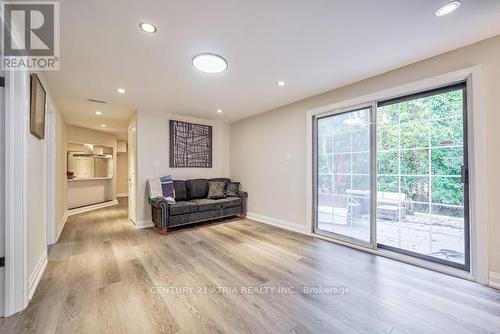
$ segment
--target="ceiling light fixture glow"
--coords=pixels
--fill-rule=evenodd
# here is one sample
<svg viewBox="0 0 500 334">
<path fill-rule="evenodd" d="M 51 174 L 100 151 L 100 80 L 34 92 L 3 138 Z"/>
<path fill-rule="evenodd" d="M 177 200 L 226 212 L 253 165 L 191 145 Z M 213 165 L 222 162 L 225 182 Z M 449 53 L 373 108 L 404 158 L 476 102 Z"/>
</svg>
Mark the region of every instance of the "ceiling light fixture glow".
<svg viewBox="0 0 500 334">
<path fill-rule="evenodd" d="M 101 124 L 100 126 L 104 128 L 108 127 L 107 126 L 106 124 Z"/>
<path fill-rule="evenodd" d="M 214 54 L 207 53 L 203 53 L 195 56 L 192 60 L 192 63 L 195 68 L 205 73 L 215 74 L 223 72 L 227 70 L 228 64 L 226 60 L 222 57 L 218 55 Z"/>
<path fill-rule="evenodd" d="M 102 113 L 102 112 L 98 110 L 98 111 L 95 112 L 95 115 L 101 115 Z"/>
<path fill-rule="evenodd" d="M 277 85 L 281 87 L 285 86 L 285 81 L 281 80 L 277 82 Z"/>
<path fill-rule="evenodd" d="M 452 1 L 440 7 L 436 12 L 436 16 L 443 16 L 447 15 L 451 13 L 460 7 L 461 3 L 460 1 Z"/>
<path fill-rule="evenodd" d="M 121 94 L 125 94 L 126 90 L 125 92 L 125 89 L 121 88 L 118 88 L 116 91 Z"/>
<path fill-rule="evenodd" d="M 146 22 L 141 22 L 139 25 L 140 29 L 145 32 L 148 33 L 155 33 L 157 32 L 157 28 L 153 24 Z"/>
<path fill-rule="evenodd" d="M 221 113 L 224 111 L 221 109 L 217 109 L 217 113 Z"/>
</svg>

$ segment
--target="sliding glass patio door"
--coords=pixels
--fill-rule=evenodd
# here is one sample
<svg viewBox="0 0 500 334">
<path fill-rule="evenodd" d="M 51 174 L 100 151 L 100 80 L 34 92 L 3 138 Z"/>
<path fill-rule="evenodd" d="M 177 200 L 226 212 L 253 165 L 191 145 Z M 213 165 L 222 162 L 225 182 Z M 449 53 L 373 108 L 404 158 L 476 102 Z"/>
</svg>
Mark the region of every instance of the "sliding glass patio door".
<svg viewBox="0 0 500 334">
<path fill-rule="evenodd" d="M 388 249 L 463 269 L 469 269 L 468 178 L 467 174 L 466 88 L 464 83 L 377 103 L 377 237 L 378 247 Z"/>
<path fill-rule="evenodd" d="M 374 189 L 372 173 L 372 119 L 373 109 L 371 105 L 364 107 L 342 111 L 316 118 L 316 204 L 315 213 L 316 217 L 315 232 L 338 239 L 368 246 L 374 246 L 374 228 L 372 220 L 372 193 Z"/>
<path fill-rule="evenodd" d="M 441 88 L 383 101 L 375 101 L 364 106 L 319 115 L 314 118 L 314 192 L 314 233 L 374 249 L 381 248 L 466 270 L 470 269 L 468 185 L 466 83 L 460 83 Z"/>
</svg>

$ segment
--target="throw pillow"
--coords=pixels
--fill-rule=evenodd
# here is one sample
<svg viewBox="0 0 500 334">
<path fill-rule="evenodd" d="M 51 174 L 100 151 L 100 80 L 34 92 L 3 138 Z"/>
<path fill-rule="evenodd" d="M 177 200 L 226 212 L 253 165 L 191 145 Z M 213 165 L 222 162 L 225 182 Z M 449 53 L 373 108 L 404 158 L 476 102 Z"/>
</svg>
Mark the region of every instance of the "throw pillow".
<svg viewBox="0 0 500 334">
<path fill-rule="evenodd" d="M 162 190 L 162 194 L 164 198 L 171 202 L 175 203 L 175 193 L 174 184 L 171 176 L 169 175 L 167 176 L 160 177 L 160 179 Z"/>
<path fill-rule="evenodd" d="M 232 182 L 228 184 L 227 189 L 227 196 L 230 197 L 238 197 L 238 192 L 240 183 L 238 182 Z"/>
<path fill-rule="evenodd" d="M 216 181 L 214 182 L 208 182 L 208 194 L 207 198 L 212 199 L 218 199 L 225 198 L 227 197 L 226 190 L 226 182 Z"/>
</svg>

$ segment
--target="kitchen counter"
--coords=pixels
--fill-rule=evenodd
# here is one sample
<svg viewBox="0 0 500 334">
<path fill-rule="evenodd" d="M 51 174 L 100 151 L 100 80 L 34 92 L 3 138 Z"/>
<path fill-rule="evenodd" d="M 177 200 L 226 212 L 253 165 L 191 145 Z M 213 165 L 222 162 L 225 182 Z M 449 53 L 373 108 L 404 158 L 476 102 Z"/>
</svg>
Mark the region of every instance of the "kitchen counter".
<svg viewBox="0 0 500 334">
<path fill-rule="evenodd" d="M 113 196 L 113 177 L 94 177 L 92 178 L 82 178 L 68 179 L 67 194 L 67 205 L 69 209 L 91 205 L 106 202 L 114 199 Z"/>
<path fill-rule="evenodd" d="M 74 182 L 87 181 L 104 180 L 112 180 L 112 177 L 93 177 L 91 178 L 79 178 L 67 179 L 68 182 Z"/>
</svg>

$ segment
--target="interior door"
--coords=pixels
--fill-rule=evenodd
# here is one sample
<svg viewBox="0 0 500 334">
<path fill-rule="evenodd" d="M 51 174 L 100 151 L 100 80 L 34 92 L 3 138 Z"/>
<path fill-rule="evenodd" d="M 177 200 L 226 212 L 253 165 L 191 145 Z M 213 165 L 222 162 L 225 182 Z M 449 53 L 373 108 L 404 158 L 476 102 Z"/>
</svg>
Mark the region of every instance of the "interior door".
<svg viewBox="0 0 500 334">
<path fill-rule="evenodd" d="M 128 161 L 129 175 L 128 182 L 129 180 L 128 189 L 128 202 L 129 218 L 132 222 L 136 223 L 136 128 L 135 124 L 129 125 L 128 134 L 128 147 L 129 151 L 128 156 Z"/>
<path fill-rule="evenodd" d="M 5 173 L 4 169 L 5 145 L 4 139 L 5 133 L 4 131 L 5 127 L 5 121 L 4 117 L 5 113 L 5 104 L 4 85 L 5 81 L 3 76 L 0 76 L 0 189 L 3 191 L 0 191 L 0 317 L 4 316 L 5 287 L 5 249 L 5 228 L 4 191 L 5 187 L 4 178 Z"/>
<path fill-rule="evenodd" d="M 375 239 L 374 235 L 373 202 L 372 196 L 375 184 L 372 172 L 374 164 L 372 119 L 374 109 L 372 105 L 328 114 L 320 116 L 315 119 L 315 192 L 315 233 L 357 244 L 374 248 Z"/>
</svg>

